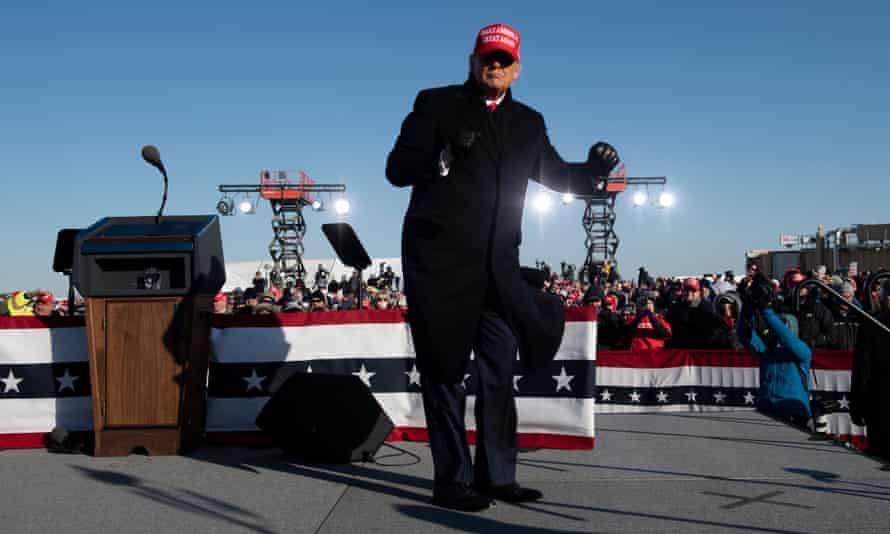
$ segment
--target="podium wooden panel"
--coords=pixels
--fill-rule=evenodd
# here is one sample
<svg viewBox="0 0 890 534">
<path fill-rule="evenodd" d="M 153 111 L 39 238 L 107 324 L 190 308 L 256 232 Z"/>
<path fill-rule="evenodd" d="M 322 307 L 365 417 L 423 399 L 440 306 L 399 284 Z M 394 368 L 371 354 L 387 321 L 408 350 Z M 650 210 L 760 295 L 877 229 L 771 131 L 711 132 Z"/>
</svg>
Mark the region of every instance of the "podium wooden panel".
<svg viewBox="0 0 890 534">
<path fill-rule="evenodd" d="M 91 375 L 96 456 L 119 456 L 143 449 L 151 455 L 175 454 L 195 444 L 203 431 L 205 386 L 209 352 L 209 322 L 212 309 L 212 296 L 187 296 L 186 297 L 88 298 L 86 312 L 90 371 Z"/>
</svg>

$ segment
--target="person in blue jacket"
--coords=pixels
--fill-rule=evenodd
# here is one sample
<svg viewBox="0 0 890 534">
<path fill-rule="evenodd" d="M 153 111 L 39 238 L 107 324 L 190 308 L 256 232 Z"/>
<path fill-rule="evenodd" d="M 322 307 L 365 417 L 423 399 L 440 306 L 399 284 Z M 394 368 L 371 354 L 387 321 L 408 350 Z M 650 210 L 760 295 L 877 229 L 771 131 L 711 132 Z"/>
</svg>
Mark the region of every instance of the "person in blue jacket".
<svg viewBox="0 0 890 534">
<path fill-rule="evenodd" d="M 740 289 L 743 302 L 740 319 L 737 324 L 738 336 L 743 345 L 760 359 L 759 375 L 760 383 L 756 406 L 759 410 L 790 419 L 799 424 L 805 424 L 811 417 L 809 394 L 809 380 L 812 355 L 810 348 L 793 333 L 773 308 L 775 300 L 772 288 L 768 280 L 758 274 Z"/>
</svg>

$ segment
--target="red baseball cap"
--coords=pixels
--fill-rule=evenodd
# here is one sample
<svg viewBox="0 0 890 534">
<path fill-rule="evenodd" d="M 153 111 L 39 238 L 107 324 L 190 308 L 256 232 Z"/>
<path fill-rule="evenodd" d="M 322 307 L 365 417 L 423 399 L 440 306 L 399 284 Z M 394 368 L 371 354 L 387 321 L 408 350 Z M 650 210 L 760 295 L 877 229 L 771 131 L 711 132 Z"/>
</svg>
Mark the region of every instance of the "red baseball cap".
<svg viewBox="0 0 890 534">
<path fill-rule="evenodd" d="M 220 292 L 215 295 L 213 300 L 214 302 L 227 301 L 227 297 L 225 293 L 224 292 Z"/>
<path fill-rule="evenodd" d="M 685 289 L 689 289 L 693 291 L 700 291 L 700 283 L 698 279 L 690 277 L 684 280 L 683 286 Z"/>
<path fill-rule="evenodd" d="M 489 25 L 481 28 L 477 36 L 473 54 L 479 56 L 498 50 L 504 51 L 509 54 L 515 61 L 519 61 L 520 57 L 520 33 L 510 26 L 505 24 L 498 23 Z"/>
<path fill-rule="evenodd" d="M 42 303 L 53 303 L 54 301 L 54 296 L 50 291 L 39 296 L 37 300 Z"/>
</svg>

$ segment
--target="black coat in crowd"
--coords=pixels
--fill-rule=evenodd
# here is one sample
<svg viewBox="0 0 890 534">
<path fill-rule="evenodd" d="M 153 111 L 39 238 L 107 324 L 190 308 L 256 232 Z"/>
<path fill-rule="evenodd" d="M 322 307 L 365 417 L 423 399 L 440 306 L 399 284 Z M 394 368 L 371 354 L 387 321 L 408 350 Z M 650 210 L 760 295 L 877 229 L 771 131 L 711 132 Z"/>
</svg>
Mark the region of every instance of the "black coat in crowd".
<svg viewBox="0 0 890 534">
<path fill-rule="evenodd" d="M 868 321 L 862 321 L 854 355 L 851 389 L 851 416 L 864 418 L 867 429 L 867 436 L 869 452 L 890 462 L 890 386 L 890 335 Z M 890 326 L 890 311 L 878 314 L 878 319 L 885 325 Z"/>
<path fill-rule="evenodd" d="M 437 381 L 454 383 L 462 381 L 488 287 L 494 283 L 505 316 L 520 340 L 520 354 L 527 365 L 538 366 L 550 361 L 557 350 L 564 326 L 564 311 L 559 297 L 542 300 L 542 294 L 524 283 L 520 275 L 519 250 L 524 201 L 529 178 L 559 192 L 594 194 L 594 176 L 604 176 L 608 171 L 584 164 L 565 163 L 550 143 L 541 114 L 513 99 L 509 91 L 494 113 L 488 111 L 474 82 L 464 84 L 420 91 L 388 159 L 386 176 L 394 186 L 414 186 L 403 225 L 402 254 L 409 322 L 421 371 Z M 438 174 L 438 157 L 445 145 L 450 145 L 455 157 L 447 177 Z"/>
<path fill-rule="evenodd" d="M 831 311 L 821 302 L 812 298 L 808 298 L 800 307 L 798 313 L 798 337 L 803 341 L 811 348 L 829 348 L 830 346 L 833 327 L 833 317 Z"/>
<path fill-rule="evenodd" d="M 714 312 L 713 306 L 707 300 L 702 299 L 698 306 L 692 306 L 686 302 L 682 302 L 675 304 L 668 309 L 666 318 L 672 330 L 672 336 L 667 342 L 666 346 L 670 348 L 699 349 L 713 348 L 721 328 L 720 320 Z"/>
</svg>

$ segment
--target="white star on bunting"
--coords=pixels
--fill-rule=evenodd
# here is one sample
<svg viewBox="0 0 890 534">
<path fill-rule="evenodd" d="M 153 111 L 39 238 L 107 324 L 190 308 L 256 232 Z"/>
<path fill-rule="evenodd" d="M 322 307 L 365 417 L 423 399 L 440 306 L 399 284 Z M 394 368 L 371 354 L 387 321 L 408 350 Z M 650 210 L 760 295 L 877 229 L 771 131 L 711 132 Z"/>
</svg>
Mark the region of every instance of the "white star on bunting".
<svg viewBox="0 0 890 534">
<path fill-rule="evenodd" d="M 20 392 L 18 385 L 24 380 L 20 378 L 16 378 L 13 372 L 10 368 L 7 379 L 0 378 L 0 382 L 3 382 L 5 387 L 3 393 L 8 393 L 12 391 Z"/>
<path fill-rule="evenodd" d="M 73 376 L 69 374 L 69 371 L 66 367 L 64 375 L 55 378 L 59 383 L 59 392 L 63 391 L 66 389 L 70 389 L 75 392 L 74 382 L 80 377 L 78 376 Z"/>
<path fill-rule="evenodd" d="M 519 381 L 523 378 L 523 375 L 514 375 L 513 378 L 513 388 L 515 392 L 519 392 L 519 388 L 518 385 Z"/>
<path fill-rule="evenodd" d="M 637 391 L 633 391 L 630 395 L 631 402 L 639 403 L 641 395 Z"/>
<path fill-rule="evenodd" d="M 311 365 L 311 364 L 307 366 L 306 374 L 307 373 L 313 373 L 313 371 Z"/>
<path fill-rule="evenodd" d="M 350 373 L 355 376 L 358 376 L 365 385 L 369 388 L 371 387 L 370 379 L 377 373 L 373 372 L 368 372 L 364 364 L 362 364 L 360 370 L 357 372 Z"/>
<path fill-rule="evenodd" d="M 463 378 L 462 382 L 461 383 L 462 386 L 466 391 L 467 387 L 467 381 L 471 374 L 467 373 L 466 373 Z"/>
<path fill-rule="evenodd" d="M 612 400 L 612 393 L 607 389 L 600 393 L 601 399 L 603 402 L 607 402 Z"/>
<path fill-rule="evenodd" d="M 723 393 L 719 391 L 713 394 L 713 395 L 715 399 L 715 403 L 718 404 L 725 403 L 725 400 L 726 394 Z"/>
<path fill-rule="evenodd" d="M 403 373 L 408 376 L 409 380 L 409 386 L 413 384 L 420 386 L 420 373 L 417 369 L 416 364 L 413 364 L 411 370 Z"/>
<path fill-rule="evenodd" d="M 685 395 L 687 398 L 687 402 L 689 402 L 693 403 L 697 402 L 697 393 L 692 391 L 685 393 Z"/>
<path fill-rule="evenodd" d="M 257 375 L 255 368 L 254 367 L 250 376 L 241 378 L 247 382 L 247 387 L 246 392 L 250 392 L 254 388 L 261 392 L 263 391 L 262 384 L 266 377 Z"/>
<path fill-rule="evenodd" d="M 659 391 L 656 396 L 658 402 L 661 403 L 666 403 L 668 400 L 668 395 L 663 391 Z"/>
<path fill-rule="evenodd" d="M 846 398 L 846 395 L 843 395 L 841 399 L 838 402 L 840 408 L 849 410 L 850 405 L 850 401 Z"/>
<path fill-rule="evenodd" d="M 744 396 L 745 405 L 746 404 L 754 404 L 755 396 L 748 391 L 747 390 Z"/>
<path fill-rule="evenodd" d="M 557 381 L 556 392 L 558 392 L 563 388 L 564 388 L 571 392 L 572 389 L 570 384 L 575 375 L 567 375 L 565 371 L 565 367 L 562 365 L 560 375 L 551 376 L 553 379 Z"/>
</svg>

